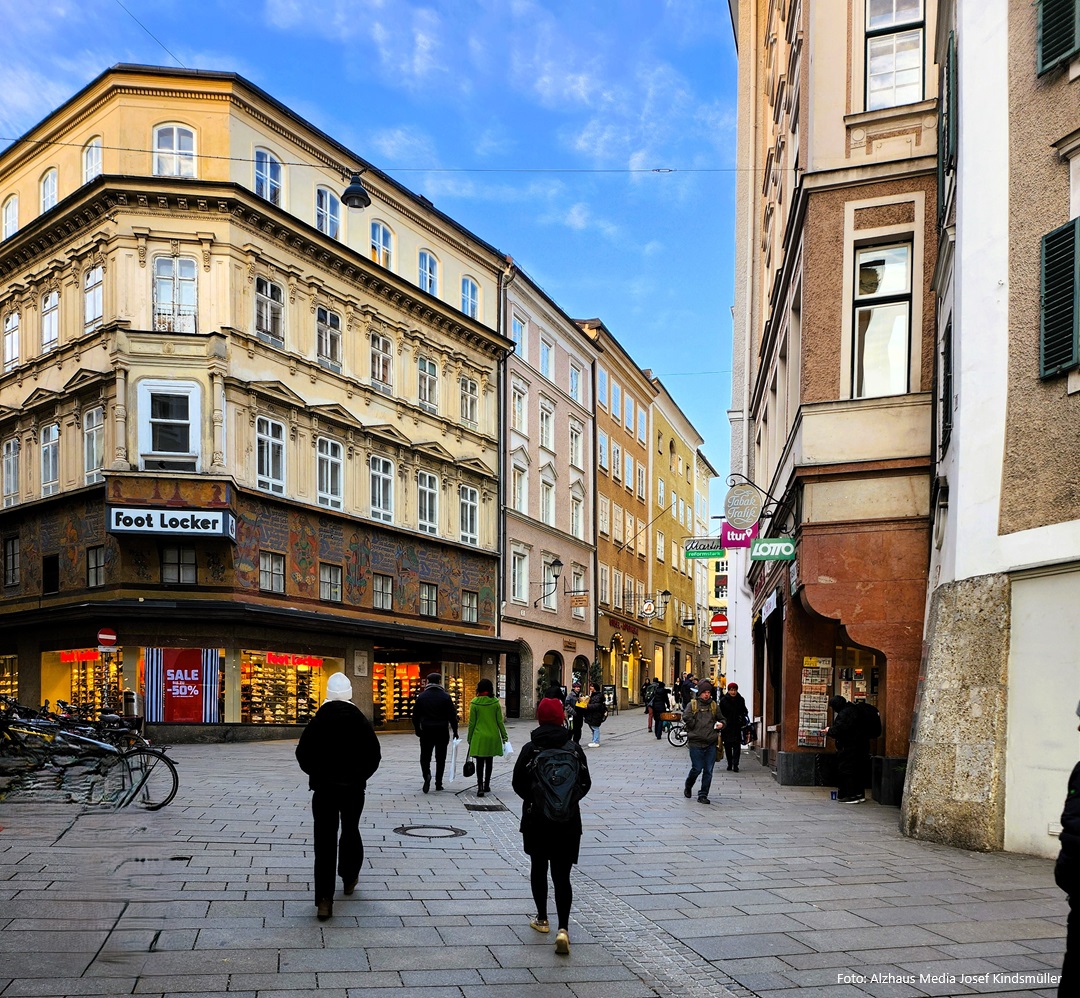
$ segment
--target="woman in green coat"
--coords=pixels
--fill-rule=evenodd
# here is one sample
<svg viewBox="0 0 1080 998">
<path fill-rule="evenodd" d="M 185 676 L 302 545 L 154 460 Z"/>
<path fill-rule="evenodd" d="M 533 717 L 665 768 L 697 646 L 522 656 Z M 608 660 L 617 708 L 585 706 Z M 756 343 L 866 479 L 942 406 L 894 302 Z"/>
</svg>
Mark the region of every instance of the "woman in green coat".
<svg viewBox="0 0 1080 998">
<path fill-rule="evenodd" d="M 489 791 L 493 757 L 503 755 L 503 745 L 508 739 L 500 703 L 494 696 L 493 683 L 487 679 L 482 679 L 478 684 L 475 698 L 470 702 L 468 737 L 469 752 L 476 761 L 477 796 L 482 797 Z"/>
</svg>

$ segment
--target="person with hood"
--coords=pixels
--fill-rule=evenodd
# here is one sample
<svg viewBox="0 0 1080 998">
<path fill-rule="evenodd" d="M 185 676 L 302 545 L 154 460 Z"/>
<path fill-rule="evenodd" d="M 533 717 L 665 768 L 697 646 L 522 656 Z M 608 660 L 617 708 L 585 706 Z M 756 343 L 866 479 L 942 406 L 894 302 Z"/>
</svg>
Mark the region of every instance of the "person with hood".
<svg viewBox="0 0 1080 998">
<path fill-rule="evenodd" d="M 717 700 L 717 707 L 724 723 L 722 736 L 728 771 L 738 772 L 741 753 L 742 733 L 749 720 L 748 710 L 744 699 L 738 691 L 738 683 L 732 682 L 727 685 L 727 694 Z"/>
<path fill-rule="evenodd" d="M 710 680 L 702 680 L 699 685 L 697 695 L 688 705 L 682 714 L 688 737 L 687 743 L 691 764 L 684 786 L 684 797 L 691 798 L 697 777 L 701 774 L 701 783 L 697 798 L 699 803 L 710 804 L 709 793 L 717 751 L 718 736 L 725 724 L 712 697 L 713 688 Z"/>
<path fill-rule="evenodd" d="M 435 779 L 435 791 L 443 791 L 443 779 L 447 750 L 452 732 L 454 738 L 458 738 L 458 712 L 453 700 L 441 684 L 443 679 L 439 673 L 432 673 L 427 676 L 427 686 L 416 698 L 412 719 L 415 733 L 420 740 L 420 762 L 423 778 L 423 793 L 428 794 L 431 782 L 431 758 L 434 750 L 436 764 Z"/>
<path fill-rule="evenodd" d="M 373 725 L 352 701 L 353 692 L 349 678 L 339 671 L 327 680 L 326 699 L 302 732 L 295 753 L 301 770 L 308 775 L 312 798 L 314 865 L 314 893 L 318 920 L 325 921 L 333 915 L 335 864 L 346 895 L 353 895 L 364 858 L 363 842 L 358 828 L 365 802 L 366 783 L 381 763 L 381 747 Z"/>
<path fill-rule="evenodd" d="M 607 705 L 599 684 L 592 682 L 590 695 L 584 711 L 584 721 L 590 725 L 592 733 L 592 740 L 586 747 L 600 747 L 600 728 L 607 716 Z"/>
<path fill-rule="evenodd" d="M 656 739 L 660 740 L 663 735 L 664 727 L 663 714 L 669 710 L 669 692 L 661 680 L 657 677 L 652 684 L 650 704 L 651 716 Z"/>
<path fill-rule="evenodd" d="M 1066 946 L 1058 989 L 1058 998 L 1071 998 L 1080 991 L 1080 762 L 1078 762 L 1069 777 L 1059 836 L 1061 847 L 1054 869 L 1055 882 L 1068 896 L 1069 912 L 1067 920 Z M 1080 704 L 1075 713 L 1080 718 Z"/>
<path fill-rule="evenodd" d="M 869 736 L 859 705 L 837 694 L 827 702 L 833 713 L 833 723 L 822 731 L 835 740 L 837 751 L 837 768 L 838 774 L 837 799 L 839 803 L 850 804 L 864 803 L 866 779 L 870 767 Z"/>
<path fill-rule="evenodd" d="M 520 826 L 524 851 L 531 859 L 530 882 L 537 913 L 529 924 L 540 933 L 550 932 L 548 914 L 548 871 L 550 866 L 557 918 L 556 954 L 567 955 L 570 947 L 568 924 L 572 904 L 571 869 L 578 861 L 582 827 L 579 801 L 588 794 L 591 785 L 586 756 L 580 745 L 572 741 L 570 732 L 565 726 L 565 716 L 562 701 L 545 697 L 536 708 L 539 726 L 530 733 L 530 740 L 523 748 L 515 765 L 512 780 L 513 791 L 524 801 Z M 538 804 L 536 762 L 538 754 L 549 749 L 563 749 L 572 752 L 578 768 L 576 787 L 566 820 L 554 821 L 545 816 L 542 806 Z"/>
<path fill-rule="evenodd" d="M 589 699 L 582 691 L 582 684 L 580 680 L 574 680 L 571 689 L 564 702 L 564 710 L 571 723 L 571 732 L 574 743 L 580 743 L 585 717 L 585 709 Z"/>
<path fill-rule="evenodd" d="M 490 791 L 490 780 L 494 755 L 503 756 L 503 746 L 508 740 L 500 702 L 494 696 L 494 687 L 490 679 L 481 679 L 477 685 L 476 696 L 471 702 L 469 708 L 468 749 L 476 763 L 477 796 L 482 797 Z"/>
</svg>

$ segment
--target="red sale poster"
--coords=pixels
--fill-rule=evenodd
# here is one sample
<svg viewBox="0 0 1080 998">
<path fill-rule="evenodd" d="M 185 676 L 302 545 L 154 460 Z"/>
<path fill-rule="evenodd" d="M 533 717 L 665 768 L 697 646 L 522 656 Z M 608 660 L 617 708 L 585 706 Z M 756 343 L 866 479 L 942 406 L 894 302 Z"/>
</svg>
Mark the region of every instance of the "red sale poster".
<svg viewBox="0 0 1080 998">
<path fill-rule="evenodd" d="M 206 677 L 204 673 L 202 650 L 198 648 L 176 649 L 165 648 L 162 652 L 164 706 L 163 716 L 164 722 L 198 722 L 203 720 L 204 689 Z"/>
</svg>

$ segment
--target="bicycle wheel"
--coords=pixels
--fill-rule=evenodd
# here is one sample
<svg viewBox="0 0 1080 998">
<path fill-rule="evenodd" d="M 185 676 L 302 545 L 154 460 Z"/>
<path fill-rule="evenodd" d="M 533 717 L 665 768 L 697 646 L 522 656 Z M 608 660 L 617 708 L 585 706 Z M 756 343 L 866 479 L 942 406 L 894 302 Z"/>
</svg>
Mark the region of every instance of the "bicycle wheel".
<svg viewBox="0 0 1080 998">
<path fill-rule="evenodd" d="M 671 744 L 678 747 L 686 744 L 688 737 L 686 730 L 685 725 L 681 723 L 672 723 L 669 728 L 667 734 L 667 738 Z"/>
<path fill-rule="evenodd" d="M 129 767 L 120 754 L 86 753 L 64 767 L 62 783 L 74 802 L 116 807 L 123 806 L 130 788 Z"/>
<path fill-rule="evenodd" d="M 137 748 L 125 753 L 122 757 L 128 765 L 130 785 L 125 806 L 132 803 L 146 810 L 158 810 L 171 802 L 178 790 L 178 773 L 172 761 L 162 751 L 146 748 Z"/>
</svg>

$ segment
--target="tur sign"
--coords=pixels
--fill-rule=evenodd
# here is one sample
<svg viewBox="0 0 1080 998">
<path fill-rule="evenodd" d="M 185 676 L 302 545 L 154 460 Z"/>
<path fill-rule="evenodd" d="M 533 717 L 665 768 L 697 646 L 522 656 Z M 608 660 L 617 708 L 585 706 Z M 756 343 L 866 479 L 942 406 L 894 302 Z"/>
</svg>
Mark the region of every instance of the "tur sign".
<svg viewBox="0 0 1080 998">
<path fill-rule="evenodd" d="M 752 561 L 790 561 L 796 558 L 796 548 L 794 540 L 787 538 L 757 538 L 752 541 L 750 548 L 750 557 Z"/>
</svg>

